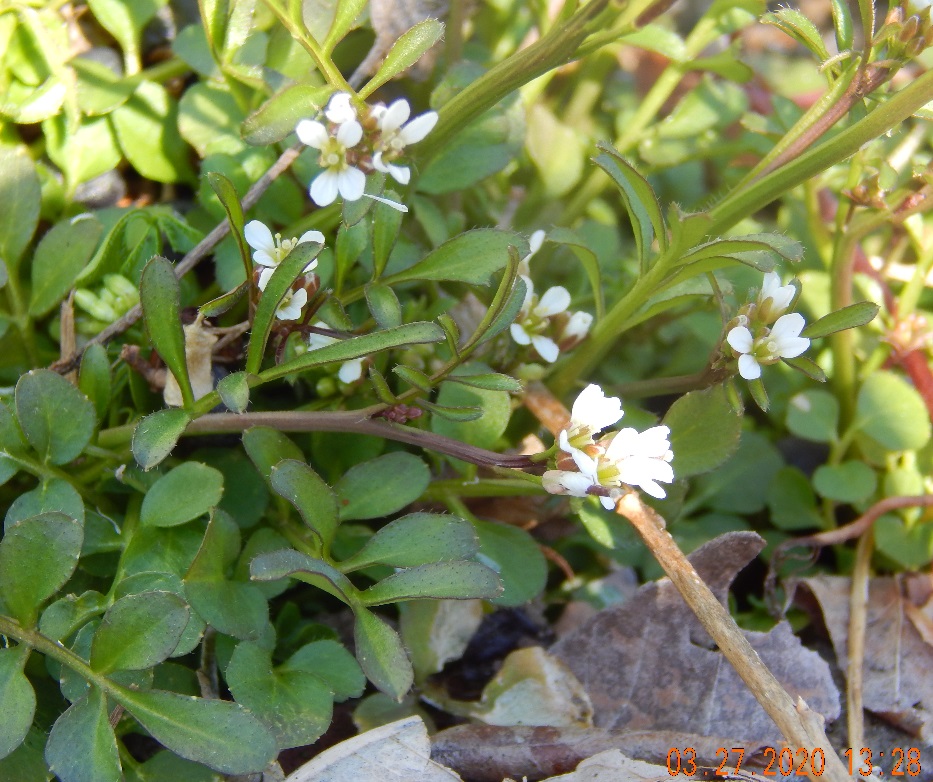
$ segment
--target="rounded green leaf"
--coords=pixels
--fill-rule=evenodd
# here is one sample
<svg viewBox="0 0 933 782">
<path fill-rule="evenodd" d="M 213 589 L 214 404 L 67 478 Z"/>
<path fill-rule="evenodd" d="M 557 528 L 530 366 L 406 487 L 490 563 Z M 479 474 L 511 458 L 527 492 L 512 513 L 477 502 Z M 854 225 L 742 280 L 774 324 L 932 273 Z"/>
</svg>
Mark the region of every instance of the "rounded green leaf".
<svg viewBox="0 0 933 782">
<path fill-rule="evenodd" d="M 337 498 L 333 490 L 323 481 L 318 474 L 302 461 L 286 460 L 277 464 L 271 471 L 270 480 L 273 490 L 292 504 L 299 512 L 306 525 L 310 528 L 325 547 L 329 547 L 332 541 L 338 525 L 338 511 Z"/>
<path fill-rule="evenodd" d="M 8 528 L 17 522 L 46 512 L 57 511 L 71 517 L 83 525 L 85 520 L 85 508 L 81 496 L 71 484 L 61 478 L 46 478 L 35 488 L 18 496 L 9 507 L 4 520 L 4 528 Z"/>
<path fill-rule="evenodd" d="M 0 595 L 10 614 L 28 627 L 35 623 L 39 606 L 58 591 L 71 576 L 78 562 L 83 538 L 82 527 L 77 521 L 61 513 L 50 512 L 22 520 L 6 530 L 0 544 Z"/>
<path fill-rule="evenodd" d="M 502 593 L 491 601 L 499 605 L 516 606 L 525 603 L 539 595 L 544 588 L 547 576 L 547 565 L 538 545 L 528 533 L 517 527 L 492 522 L 474 521 L 473 525 L 480 539 L 480 549 L 475 558 L 497 573 L 503 587 Z"/>
<path fill-rule="evenodd" d="M 160 256 L 155 256 L 145 265 L 140 284 L 140 301 L 147 330 L 153 345 L 178 383 L 186 407 L 194 403 L 189 376 L 185 347 L 185 337 L 181 322 L 179 284 L 172 264 Z"/>
<path fill-rule="evenodd" d="M 45 758 L 49 768 L 61 782 L 119 782 L 122 778 L 115 735 L 109 721 L 106 698 L 99 689 L 92 687 L 86 696 L 72 704 L 53 725 L 45 750 Z"/>
<path fill-rule="evenodd" d="M 436 404 L 442 408 L 479 408 L 483 414 L 474 420 L 455 421 L 438 413 L 431 416 L 431 431 L 483 448 L 493 448 L 508 426 L 512 411 L 510 398 L 507 392 L 465 386 L 452 380 L 441 384 Z M 475 368 L 488 369 L 482 365 L 467 365 L 455 374 L 475 372 Z"/>
<path fill-rule="evenodd" d="M 379 690 L 400 701 L 412 686 L 414 676 L 412 667 L 399 635 L 379 617 L 361 606 L 355 610 L 355 621 L 354 634 L 357 659 L 367 677 Z"/>
<path fill-rule="evenodd" d="M 121 580 L 118 585 L 115 594 L 118 599 L 129 596 L 155 592 L 166 592 L 177 596 L 181 602 L 185 602 L 185 587 L 180 576 L 172 572 L 156 571 L 145 571 L 133 574 Z M 189 653 L 197 647 L 206 627 L 204 620 L 194 611 L 188 610 L 186 624 L 176 645 L 170 652 L 169 657 L 178 657 Z M 46 610 L 40 623 L 41 628 L 48 610 Z"/>
<path fill-rule="evenodd" d="M 799 469 L 792 467 L 782 467 L 770 482 L 767 494 L 767 502 L 773 525 L 783 530 L 795 530 L 819 528 L 823 525 L 822 517 L 817 507 L 817 500 L 809 479 Z"/>
<path fill-rule="evenodd" d="M 132 452 L 138 464 L 147 470 L 157 465 L 169 455 L 189 424 L 191 419 L 188 413 L 181 409 L 164 409 L 151 414 L 142 419 L 137 425 L 132 438 Z"/>
<path fill-rule="evenodd" d="M 243 433 L 242 440 L 244 448 L 257 470 L 268 483 L 271 479 L 271 473 L 273 466 L 286 459 L 302 461 L 304 457 L 300 449 L 284 434 L 275 429 L 267 427 L 252 427 Z"/>
<path fill-rule="evenodd" d="M 17 417 L 27 439 L 43 460 L 52 464 L 64 464 L 71 461 L 81 454 L 93 434 L 96 421 L 96 414 L 93 404 L 77 389 L 63 377 L 48 369 L 32 370 L 20 378 L 15 388 L 15 401 Z"/>
<path fill-rule="evenodd" d="M 91 258 L 103 231 L 103 227 L 99 220 L 88 213 L 58 222 L 39 242 L 31 266 L 32 287 L 29 308 L 30 314 L 36 317 L 45 315 L 61 302 L 71 289 L 79 274 Z"/>
<path fill-rule="evenodd" d="M 249 402 L 249 386 L 246 372 L 236 372 L 222 378 L 217 384 L 216 389 L 223 403 L 231 412 L 238 413 L 245 412 Z"/>
<path fill-rule="evenodd" d="M 313 743 L 326 731 L 330 724 L 333 708 L 332 692 L 326 683 L 311 672 L 300 670 L 280 670 L 271 668 L 271 651 L 253 642 L 241 642 L 236 647 L 225 672 L 225 679 L 234 697 L 260 719 L 275 735 L 279 749 L 301 746 Z"/>
<path fill-rule="evenodd" d="M 325 681 L 334 693 L 334 699 L 340 701 L 361 696 L 365 687 L 366 679 L 355 657 L 339 642 L 325 639 L 306 644 L 297 651 L 284 663 L 279 667 L 279 671 L 303 671 L 311 673 Z"/>
<path fill-rule="evenodd" d="M 724 386 L 718 385 L 706 390 L 691 392 L 678 399 L 671 407 L 662 422 L 671 429 L 670 440 L 674 458 L 672 465 L 676 478 L 681 479 L 709 471 L 725 462 L 738 448 L 741 431 L 741 416 L 735 414 L 727 398 Z"/>
<path fill-rule="evenodd" d="M 140 513 L 140 523 L 148 526 L 167 527 L 176 526 L 190 521 L 206 513 L 220 502 L 223 492 L 223 476 L 218 470 L 198 462 L 189 461 L 179 465 L 157 480 L 147 493 L 143 501 Z"/>
<path fill-rule="evenodd" d="M 275 739 L 259 720 L 239 705 L 228 701 L 194 698 L 164 691 L 139 692 L 120 687 L 112 695 L 156 740 L 181 757 L 204 764 L 217 771 L 229 774 L 248 774 L 262 772 L 276 755 Z"/>
<path fill-rule="evenodd" d="M 365 289 L 365 295 L 370 311 L 380 328 L 391 328 L 402 324 L 402 312 L 400 303 L 394 291 L 389 286 L 369 284 Z M 390 210 L 398 214 L 402 214 L 394 210 Z"/>
<path fill-rule="evenodd" d="M 0 149 L 0 202 L 5 206 L 0 211 L 0 259 L 10 271 L 16 269 L 20 258 L 32 238 L 37 226 L 40 212 L 41 195 L 40 184 L 35 164 L 25 149 L 4 147 Z"/>
<path fill-rule="evenodd" d="M 109 406 L 112 386 L 112 381 L 110 363 L 106 348 L 98 343 L 92 343 L 86 348 L 81 360 L 78 387 L 93 403 L 97 412 L 98 419 L 102 419 Z"/>
<path fill-rule="evenodd" d="M 927 523 L 906 524 L 903 519 L 892 514 L 887 514 L 878 519 L 873 526 L 876 548 L 881 552 L 905 568 L 919 570 L 928 566 L 933 559 L 933 524 Z"/>
<path fill-rule="evenodd" d="M 0 758 L 6 757 L 22 743 L 31 727 L 36 705 L 35 693 L 23 670 L 29 651 L 28 646 L 22 645 L 14 648 L 0 649 L 0 704 L 3 704 L 3 718 L 0 722 Z"/>
<path fill-rule="evenodd" d="M 246 147 L 240 136 L 240 124 L 244 115 L 231 91 L 223 86 L 223 81 L 197 82 L 186 90 L 178 103 L 178 128 L 183 138 L 196 149 L 202 158 L 219 153 L 235 155 Z"/>
<path fill-rule="evenodd" d="M 421 459 L 405 452 L 392 452 L 350 468 L 334 487 L 337 497 L 341 521 L 377 518 L 395 513 L 420 497 L 430 482 L 430 471 Z"/>
<path fill-rule="evenodd" d="M 399 571 L 375 584 L 359 595 L 365 605 L 380 605 L 404 600 L 425 598 L 444 599 L 494 598 L 500 595 L 503 589 L 495 572 L 485 565 L 471 561 L 454 561 L 450 562 L 437 562 Z"/>
<path fill-rule="evenodd" d="M 900 376 L 886 371 L 877 371 L 866 378 L 858 393 L 856 419 L 853 426 L 876 441 L 888 451 L 914 450 L 922 447 L 929 441 L 931 429 L 929 415 L 923 400 L 917 391 Z"/>
<path fill-rule="evenodd" d="M 470 523 L 457 517 L 428 513 L 413 513 L 393 521 L 381 528 L 369 539 L 361 550 L 341 563 L 341 569 L 346 572 L 377 563 L 395 567 L 412 567 L 433 562 L 467 559 L 475 554 L 479 544 L 475 531 Z"/>
<path fill-rule="evenodd" d="M 838 502 L 855 503 L 865 500 L 872 496 L 877 486 L 877 476 L 874 470 L 865 463 L 857 461 L 847 461 L 837 465 L 821 465 L 815 472 L 813 476 L 813 485 L 817 492 L 825 498 Z"/>
<path fill-rule="evenodd" d="M 270 98 L 256 111 L 245 119 L 241 127 L 243 138 L 248 144 L 260 146 L 272 144 L 281 141 L 294 131 L 298 121 L 314 115 L 316 111 L 324 106 L 333 90 L 330 86 L 316 86 L 298 83 L 283 88 Z"/>
<path fill-rule="evenodd" d="M 798 437 L 819 442 L 831 442 L 837 438 L 837 432 L 839 413 L 839 403 L 830 392 L 814 389 L 795 394 L 788 402 L 786 422 L 789 430 Z"/>
<path fill-rule="evenodd" d="M 168 658 L 176 647 L 188 622 L 189 610 L 184 601 L 176 595 L 165 591 L 153 591 L 129 595 L 116 601 L 105 614 L 95 634 L 91 650 L 90 664 L 98 671 L 107 673 L 117 670 L 139 670 L 151 667 Z"/>
</svg>

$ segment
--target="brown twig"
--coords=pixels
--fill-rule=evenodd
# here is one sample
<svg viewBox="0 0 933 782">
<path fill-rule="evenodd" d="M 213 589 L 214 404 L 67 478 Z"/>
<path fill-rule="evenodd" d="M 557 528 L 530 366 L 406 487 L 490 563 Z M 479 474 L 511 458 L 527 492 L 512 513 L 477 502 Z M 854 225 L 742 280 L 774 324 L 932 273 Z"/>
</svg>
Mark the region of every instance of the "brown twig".
<svg viewBox="0 0 933 782">
<path fill-rule="evenodd" d="M 142 315 L 141 305 L 136 305 L 122 317 L 100 332 L 85 344 L 83 348 L 52 364 L 50 368 L 62 374 L 68 373 L 77 367 L 85 350 L 92 344 L 105 344 L 132 326 Z M 244 212 L 254 206 L 272 183 L 294 163 L 304 146 L 298 143 L 283 152 L 277 160 L 250 188 L 242 200 L 242 207 Z M 230 231 L 229 221 L 225 220 L 213 229 L 190 251 L 178 263 L 175 268 L 176 277 L 180 278 L 203 260 Z"/>
<path fill-rule="evenodd" d="M 757 654 L 730 615 L 703 581 L 664 527 L 664 519 L 643 503 L 637 493 L 631 491 L 619 500 L 616 512 L 629 520 L 703 626 L 759 702 L 781 731 L 787 746 L 823 750 L 826 760 L 826 767 L 820 776 L 807 775 L 816 782 L 842 782 L 850 779 L 845 767 L 835 752 L 824 730 L 822 716 L 811 710 L 801 697 L 795 703 Z"/>
</svg>

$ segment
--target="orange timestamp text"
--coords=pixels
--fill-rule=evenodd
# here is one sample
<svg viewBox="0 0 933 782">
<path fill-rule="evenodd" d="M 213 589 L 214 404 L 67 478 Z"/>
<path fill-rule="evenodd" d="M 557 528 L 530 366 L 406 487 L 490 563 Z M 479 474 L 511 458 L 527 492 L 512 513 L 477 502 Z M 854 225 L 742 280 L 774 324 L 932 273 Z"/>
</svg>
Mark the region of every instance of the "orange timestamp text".
<svg viewBox="0 0 933 782">
<path fill-rule="evenodd" d="M 702 769 L 697 766 L 696 750 L 691 746 L 683 749 L 671 748 L 667 755 L 667 771 L 672 778 L 681 775 L 690 777 L 734 779 L 754 776 L 771 777 L 790 777 L 821 776 L 825 770 L 826 754 L 822 748 L 807 749 L 786 747 L 782 748 L 766 747 L 755 753 L 757 758 L 763 757 L 767 764 L 762 768 L 742 767 L 745 756 L 744 747 L 721 747 L 716 750 L 716 757 L 721 760 L 717 769 Z M 860 776 L 868 777 L 878 772 L 891 777 L 917 777 L 921 772 L 921 753 L 918 747 L 904 748 L 896 747 L 885 752 L 862 748 L 857 751 L 849 748 L 842 755 L 847 759 L 850 776 L 857 771 Z M 880 768 L 883 760 L 887 761 L 884 769 Z"/>
</svg>

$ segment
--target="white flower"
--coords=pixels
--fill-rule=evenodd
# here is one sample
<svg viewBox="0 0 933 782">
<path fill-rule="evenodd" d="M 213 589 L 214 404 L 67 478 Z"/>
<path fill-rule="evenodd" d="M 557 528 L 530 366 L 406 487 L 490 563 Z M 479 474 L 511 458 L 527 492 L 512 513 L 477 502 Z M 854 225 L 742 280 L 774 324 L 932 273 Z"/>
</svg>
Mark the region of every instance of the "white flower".
<svg viewBox="0 0 933 782">
<path fill-rule="evenodd" d="M 296 320 L 300 319 L 302 310 L 308 299 L 307 291 L 303 288 L 296 290 L 290 289 L 285 295 L 276 311 L 276 317 L 280 320 Z"/>
<path fill-rule="evenodd" d="M 380 105 L 372 107 L 371 112 L 377 122 L 380 133 L 373 158 L 373 167 L 378 171 L 389 174 L 400 184 L 407 185 L 410 180 L 410 171 L 408 167 L 395 165 L 391 162 L 403 154 L 406 147 L 422 140 L 434 127 L 438 119 L 438 114 L 433 111 L 426 112 L 409 121 L 411 110 L 407 101 L 400 98 L 387 107 Z"/>
<path fill-rule="evenodd" d="M 529 261 L 541 248 L 546 237 L 546 233 L 542 228 L 532 233 L 529 239 L 529 253 L 521 259 L 518 268 L 518 275 L 529 276 Z"/>
<path fill-rule="evenodd" d="M 584 311 L 577 311 L 572 314 L 561 334 L 559 340 L 562 345 L 567 344 L 571 346 L 578 344 L 586 337 L 593 322 L 593 315 Z"/>
<path fill-rule="evenodd" d="M 595 384 L 589 384 L 577 397 L 571 408 L 571 420 L 569 426 L 561 432 L 559 437 L 562 449 L 569 452 L 593 443 L 593 436 L 609 426 L 618 422 L 624 415 L 619 397 L 607 397 L 601 387 Z"/>
<path fill-rule="evenodd" d="M 740 375 L 747 380 L 755 380 L 761 376 L 761 366 L 775 363 L 782 358 L 793 358 L 799 356 L 807 350 L 811 340 L 800 336 L 805 324 L 804 318 L 798 313 L 791 313 L 778 318 L 771 329 L 763 329 L 762 334 L 756 339 L 746 326 L 737 326 L 730 330 L 726 338 L 728 343 L 739 356 L 738 365 Z"/>
<path fill-rule="evenodd" d="M 570 295 L 566 289 L 560 286 L 555 286 L 547 290 L 539 300 L 534 294 L 533 282 L 527 277 L 522 277 L 526 285 L 526 296 L 516 322 L 510 326 L 510 332 L 513 339 L 519 345 L 533 345 L 538 354 L 547 362 L 552 363 L 558 358 L 559 348 L 552 338 L 542 335 L 547 326 L 549 318 L 567 310 L 570 303 Z"/>
<path fill-rule="evenodd" d="M 586 497 L 593 485 L 592 479 L 580 472 L 559 470 L 547 470 L 542 477 L 542 486 L 548 492 L 554 494 Z"/>
<path fill-rule="evenodd" d="M 302 143 L 320 150 L 319 163 L 324 170 L 313 181 L 310 188 L 310 197 L 319 206 L 327 206 L 337 198 L 338 194 L 347 201 L 355 201 L 363 196 L 366 178 L 362 170 L 350 165 L 347 160 L 347 150 L 357 145 L 363 137 L 362 125 L 353 118 L 339 124 L 333 136 L 322 123 L 312 120 L 301 120 L 296 127 L 296 133 Z"/>
<path fill-rule="evenodd" d="M 266 268 L 261 272 L 259 283 L 260 290 L 264 290 L 268 281 L 275 269 L 289 254 L 299 244 L 310 242 L 324 243 L 324 236 L 320 231 L 312 230 L 304 233 L 297 239 L 282 239 L 280 234 L 273 235 L 268 227 L 258 220 L 253 220 L 246 224 L 244 231 L 244 237 L 249 246 L 254 249 L 253 260 Z M 302 272 L 306 274 L 317 268 L 317 259 L 313 259 Z"/>
<path fill-rule="evenodd" d="M 780 277 L 777 273 L 769 272 L 764 275 L 763 283 L 757 301 L 757 316 L 763 323 L 771 323 L 784 314 L 792 302 L 796 294 L 796 288 L 792 285 L 782 286 Z"/>
<path fill-rule="evenodd" d="M 332 95 L 324 112 L 327 119 L 331 122 L 340 125 L 357 119 L 357 114 L 349 93 L 340 91 L 342 92 L 336 92 Z"/>
<path fill-rule="evenodd" d="M 361 378 L 363 373 L 363 358 L 346 361 L 342 364 L 338 372 L 338 377 L 340 381 L 346 384 L 350 384 L 355 382 Z M 310 350 L 318 349 L 334 343 L 338 341 L 337 339 L 328 335 L 316 333 L 310 333 L 308 340 L 308 346 Z M 327 326 L 322 320 L 313 325 L 317 328 L 327 328 Z"/>
</svg>

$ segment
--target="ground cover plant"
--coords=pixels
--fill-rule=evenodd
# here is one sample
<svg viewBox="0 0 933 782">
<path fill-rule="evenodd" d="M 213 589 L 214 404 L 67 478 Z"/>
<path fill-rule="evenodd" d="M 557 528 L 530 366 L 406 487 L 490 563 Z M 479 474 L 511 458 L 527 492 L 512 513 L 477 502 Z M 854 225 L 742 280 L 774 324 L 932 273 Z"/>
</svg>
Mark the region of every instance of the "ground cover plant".
<svg viewBox="0 0 933 782">
<path fill-rule="evenodd" d="M 930 331 L 932 74 L 930 5 L 827 2 L 769 9 L 757 0 L 673 5 L 665 0 L 451 3 L 390 0 L 8 1 L 0 2 L 0 599 L 0 780 L 81 782 L 252 779 L 358 779 L 369 763 L 408 779 L 540 779 L 566 771 L 634 779 L 756 772 L 836 780 L 883 772 L 923 779 L 933 738 L 933 563 Z M 868 716 L 881 713 L 899 732 L 882 734 Z"/>
</svg>

